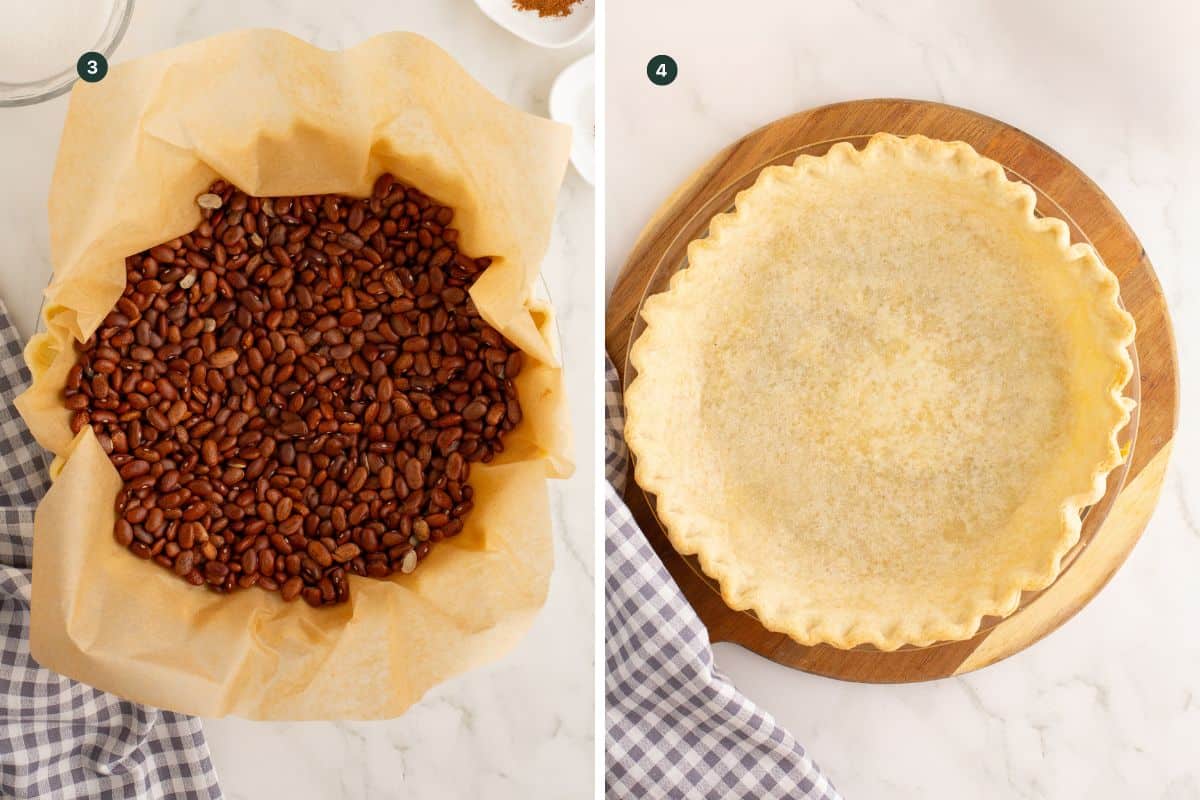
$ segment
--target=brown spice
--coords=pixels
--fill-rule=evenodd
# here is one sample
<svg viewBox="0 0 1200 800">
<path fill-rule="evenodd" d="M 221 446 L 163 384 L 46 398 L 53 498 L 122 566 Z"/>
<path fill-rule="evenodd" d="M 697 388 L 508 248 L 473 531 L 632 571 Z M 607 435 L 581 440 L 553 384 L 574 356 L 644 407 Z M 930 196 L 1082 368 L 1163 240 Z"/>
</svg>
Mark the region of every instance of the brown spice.
<svg viewBox="0 0 1200 800">
<path fill-rule="evenodd" d="M 564 17 L 571 14 L 575 6 L 583 0 L 513 0 L 512 5 L 515 9 L 526 11 L 536 11 L 540 17 Z"/>
</svg>

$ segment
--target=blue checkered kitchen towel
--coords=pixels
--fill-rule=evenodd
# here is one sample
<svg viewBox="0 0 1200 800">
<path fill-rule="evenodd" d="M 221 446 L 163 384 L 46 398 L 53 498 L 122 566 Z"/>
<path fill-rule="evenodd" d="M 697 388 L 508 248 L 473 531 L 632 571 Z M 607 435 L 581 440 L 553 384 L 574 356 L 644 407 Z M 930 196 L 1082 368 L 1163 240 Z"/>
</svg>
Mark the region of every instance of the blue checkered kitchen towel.
<svg viewBox="0 0 1200 800">
<path fill-rule="evenodd" d="M 0 798 L 7 800 L 120 800 L 219 800 L 221 794 L 200 723 L 194 718 L 131 703 L 41 668 L 30 656 L 28 640 L 31 566 L 34 508 L 48 487 L 48 457 L 33 439 L 12 404 L 17 395 L 31 379 L 22 359 L 20 339 L 0 300 Z"/>
<path fill-rule="evenodd" d="M 613 800 L 717 800 L 840 800 L 841 796 L 795 739 L 766 713 L 737 691 L 715 668 L 707 632 L 631 516 L 620 495 L 629 460 L 622 435 L 623 410 L 616 370 L 609 361 L 606 372 L 606 588 L 606 795 Z"/>
</svg>

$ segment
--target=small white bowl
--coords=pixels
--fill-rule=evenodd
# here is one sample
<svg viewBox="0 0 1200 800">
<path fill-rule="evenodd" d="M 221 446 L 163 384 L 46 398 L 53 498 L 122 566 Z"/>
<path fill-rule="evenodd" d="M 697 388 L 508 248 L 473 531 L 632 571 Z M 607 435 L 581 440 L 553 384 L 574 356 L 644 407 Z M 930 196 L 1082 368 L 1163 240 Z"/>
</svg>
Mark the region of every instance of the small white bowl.
<svg viewBox="0 0 1200 800">
<path fill-rule="evenodd" d="M 549 95 L 549 111 L 553 120 L 570 125 L 573 131 L 571 161 L 582 178 L 594 186 L 595 175 L 595 54 L 589 54 L 563 70 L 555 80 Z"/>
<path fill-rule="evenodd" d="M 512 0 L 474 0 L 479 8 L 496 23 L 518 36 L 538 46 L 550 48 L 559 48 L 571 45 L 583 38 L 593 28 L 595 17 L 595 0 L 585 0 L 573 7 L 569 15 L 562 17 L 540 17 L 536 11 L 523 11 L 513 7 Z"/>
</svg>

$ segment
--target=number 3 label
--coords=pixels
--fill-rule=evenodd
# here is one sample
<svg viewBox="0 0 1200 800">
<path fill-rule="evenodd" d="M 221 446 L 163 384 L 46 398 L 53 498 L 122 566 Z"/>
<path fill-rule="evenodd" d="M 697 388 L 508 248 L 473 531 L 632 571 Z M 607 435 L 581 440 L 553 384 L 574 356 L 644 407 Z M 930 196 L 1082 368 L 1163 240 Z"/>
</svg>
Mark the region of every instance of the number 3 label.
<svg viewBox="0 0 1200 800">
<path fill-rule="evenodd" d="M 669 56 L 660 54 L 651 59 L 647 66 L 647 75 L 650 81 L 656 85 L 665 86 L 673 82 L 678 74 L 678 66 L 675 60 Z"/>
<path fill-rule="evenodd" d="M 98 82 L 104 78 L 108 71 L 108 62 L 103 54 L 95 52 L 86 52 L 77 60 L 77 73 L 83 81 L 91 83 Z"/>
</svg>

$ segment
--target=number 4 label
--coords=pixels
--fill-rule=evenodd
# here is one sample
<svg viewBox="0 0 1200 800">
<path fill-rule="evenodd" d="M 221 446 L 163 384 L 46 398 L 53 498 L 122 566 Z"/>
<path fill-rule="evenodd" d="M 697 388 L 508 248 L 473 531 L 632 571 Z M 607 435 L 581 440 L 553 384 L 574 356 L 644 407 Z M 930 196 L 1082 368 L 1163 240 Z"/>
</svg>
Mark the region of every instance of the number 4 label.
<svg viewBox="0 0 1200 800">
<path fill-rule="evenodd" d="M 675 60 L 669 56 L 660 54 L 652 58 L 647 65 L 647 75 L 650 81 L 656 85 L 665 86 L 673 83 L 678 74 L 678 66 Z"/>
</svg>

